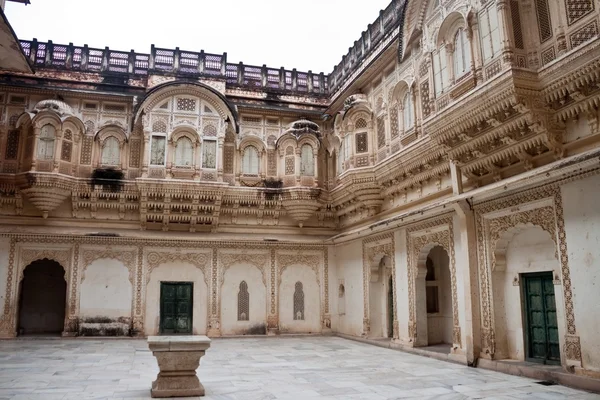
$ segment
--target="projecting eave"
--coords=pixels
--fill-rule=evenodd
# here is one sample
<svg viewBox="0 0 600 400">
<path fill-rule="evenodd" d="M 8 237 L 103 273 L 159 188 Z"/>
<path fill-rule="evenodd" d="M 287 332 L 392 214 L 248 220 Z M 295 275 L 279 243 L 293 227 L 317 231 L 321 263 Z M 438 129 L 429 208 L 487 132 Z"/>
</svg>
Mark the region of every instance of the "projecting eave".
<svg viewBox="0 0 600 400">
<path fill-rule="evenodd" d="M 28 60 L 23 53 L 18 39 L 14 31 L 8 21 L 3 10 L 0 9 L 0 70 L 6 71 L 26 73 L 33 73 L 33 70 Z"/>
</svg>

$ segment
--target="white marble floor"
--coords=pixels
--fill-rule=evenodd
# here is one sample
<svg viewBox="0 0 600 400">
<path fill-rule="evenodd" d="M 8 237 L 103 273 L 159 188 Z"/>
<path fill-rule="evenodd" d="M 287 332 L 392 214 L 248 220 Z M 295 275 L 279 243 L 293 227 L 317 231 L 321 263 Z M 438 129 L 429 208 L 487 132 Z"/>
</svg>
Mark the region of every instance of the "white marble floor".
<svg viewBox="0 0 600 400">
<path fill-rule="evenodd" d="M 485 399 L 600 399 L 600 396 L 560 386 L 543 386 L 533 380 L 454 364 L 334 337 L 279 337 L 267 338 L 216 339 L 202 361 L 198 373 L 206 389 L 205 399 L 259 400 L 282 399 L 302 400 L 307 399 Z M 0 399 L 113 399 L 150 398 L 149 388 L 158 371 L 157 365 L 144 340 L 81 340 L 77 339 L 49 340 L 23 340 L 0 341 Z"/>
</svg>

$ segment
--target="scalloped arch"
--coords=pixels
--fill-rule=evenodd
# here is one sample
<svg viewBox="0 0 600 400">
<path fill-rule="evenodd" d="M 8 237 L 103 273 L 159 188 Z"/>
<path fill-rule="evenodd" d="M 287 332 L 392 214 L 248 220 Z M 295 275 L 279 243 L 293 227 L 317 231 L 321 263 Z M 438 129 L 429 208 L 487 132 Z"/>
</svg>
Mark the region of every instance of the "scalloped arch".
<svg viewBox="0 0 600 400">
<path fill-rule="evenodd" d="M 186 82 L 176 81 L 174 82 L 168 82 L 157 86 L 148 92 L 145 97 L 136 108 L 132 122 L 134 125 L 137 120 L 141 118 L 142 114 L 148 114 L 156 105 L 170 97 L 177 95 L 185 94 L 195 96 L 210 103 L 213 109 L 225 120 L 229 120 L 235 129 L 236 133 L 239 133 L 239 118 L 235 106 L 230 103 L 225 96 L 210 86 L 197 82 Z"/>
</svg>

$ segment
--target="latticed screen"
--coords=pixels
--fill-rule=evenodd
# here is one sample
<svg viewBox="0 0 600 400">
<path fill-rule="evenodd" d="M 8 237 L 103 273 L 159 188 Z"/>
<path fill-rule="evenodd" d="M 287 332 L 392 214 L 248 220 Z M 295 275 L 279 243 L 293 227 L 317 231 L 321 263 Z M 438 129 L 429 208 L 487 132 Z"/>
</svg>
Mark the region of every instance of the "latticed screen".
<svg viewBox="0 0 600 400">
<path fill-rule="evenodd" d="M 249 321 L 249 297 L 248 286 L 246 282 L 242 281 L 239 286 L 238 299 L 238 321 Z"/>
<path fill-rule="evenodd" d="M 383 117 L 379 117 L 377 121 L 377 134 L 378 148 L 382 148 L 385 144 L 385 121 Z"/>
<path fill-rule="evenodd" d="M 511 5 L 511 12 L 513 31 L 514 40 L 516 48 L 520 49 L 524 49 L 524 43 L 523 38 L 521 21 L 519 11 L 519 5 L 517 0 L 511 0 L 510 7 Z"/>
<path fill-rule="evenodd" d="M 295 287 L 294 297 L 293 298 L 294 302 L 293 307 L 294 316 L 294 320 L 304 320 L 305 312 L 303 285 L 301 282 L 296 282 Z"/>
<path fill-rule="evenodd" d="M 19 142 L 19 130 L 10 130 L 8 133 L 7 145 L 6 149 L 5 158 L 7 160 L 13 160 L 17 159 L 18 150 Z"/>
<path fill-rule="evenodd" d="M 355 135 L 356 141 L 356 152 L 359 153 L 363 153 L 368 151 L 367 133 L 365 132 L 361 132 L 363 133 L 358 133 Z"/>
<path fill-rule="evenodd" d="M 536 0 L 536 10 L 537 14 L 540 39 L 542 43 L 546 41 L 552 37 L 552 28 L 550 16 L 549 8 L 547 0 Z"/>
</svg>

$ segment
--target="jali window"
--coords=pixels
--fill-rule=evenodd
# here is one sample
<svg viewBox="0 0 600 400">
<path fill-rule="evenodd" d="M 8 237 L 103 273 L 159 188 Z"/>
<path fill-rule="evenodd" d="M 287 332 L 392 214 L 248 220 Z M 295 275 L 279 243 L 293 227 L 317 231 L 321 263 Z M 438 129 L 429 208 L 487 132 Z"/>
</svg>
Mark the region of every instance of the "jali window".
<svg viewBox="0 0 600 400">
<path fill-rule="evenodd" d="M 259 160 L 258 153 L 257 149 L 253 146 L 247 146 L 244 151 L 242 162 L 242 172 L 247 175 L 258 175 L 259 171 Z"/>
<path fill-rule="evenodd" d="M 193 162 L 193 144 L 191 140 L 187 137 L 182 137 L 177 140 L 176 144 L 175 153 L 175 165 L 181 167 L 192 166 Z"/>
<path fill-rule="evenodd" d="M 216 168 L 216 154 L 217 142 L 214 140 L 203 140 L 203 151 L 202 166 L 203 168 L 214 169 Z"/>
<path fill-rule="evenodd" d="M 120 164 L 120 144 L 117 138 L 110 136 L 104 140 L 102 148 L 101 159 L 101 165 L 116 166 Z"/>
<path fill-rule="evenodd" d="M 38 144 L 37 154 L 37 158 L 41 160 L 53 160 L 54 156 L 54 146 L 55 140 L 56 130 L 53 125 L 49 124 L 45 124 L 41 129 Z"/>
<path fill-rule="evenodd" d="M 314 154 L 312 146 L 308 145 L 309 144 L 304 144 L 301 149 L 301 175 L 306 176 L 314 176 Z"/>
<path fill-rule="evenodd" d="M 164 165 L 165 161 L 165 145 L 166 141 L 165 137 L 159 136 L 152 136 L 151 149 L 150 165 Z"/>
<path fill-rule="evenodd" d="M 238 299 L 238 321 L 249 321 L 249 297 L 248 286 L 246 282 L 242 281 L 239 286 Z"/>
<path fill-rule="evenodd" d="M 303 284 L 300 282 L 296 282 L 294 294 L 293 299 L 293 304 L 294 320 L 305 320 L 305 308 L 304 299 Z"/>
</svg>

